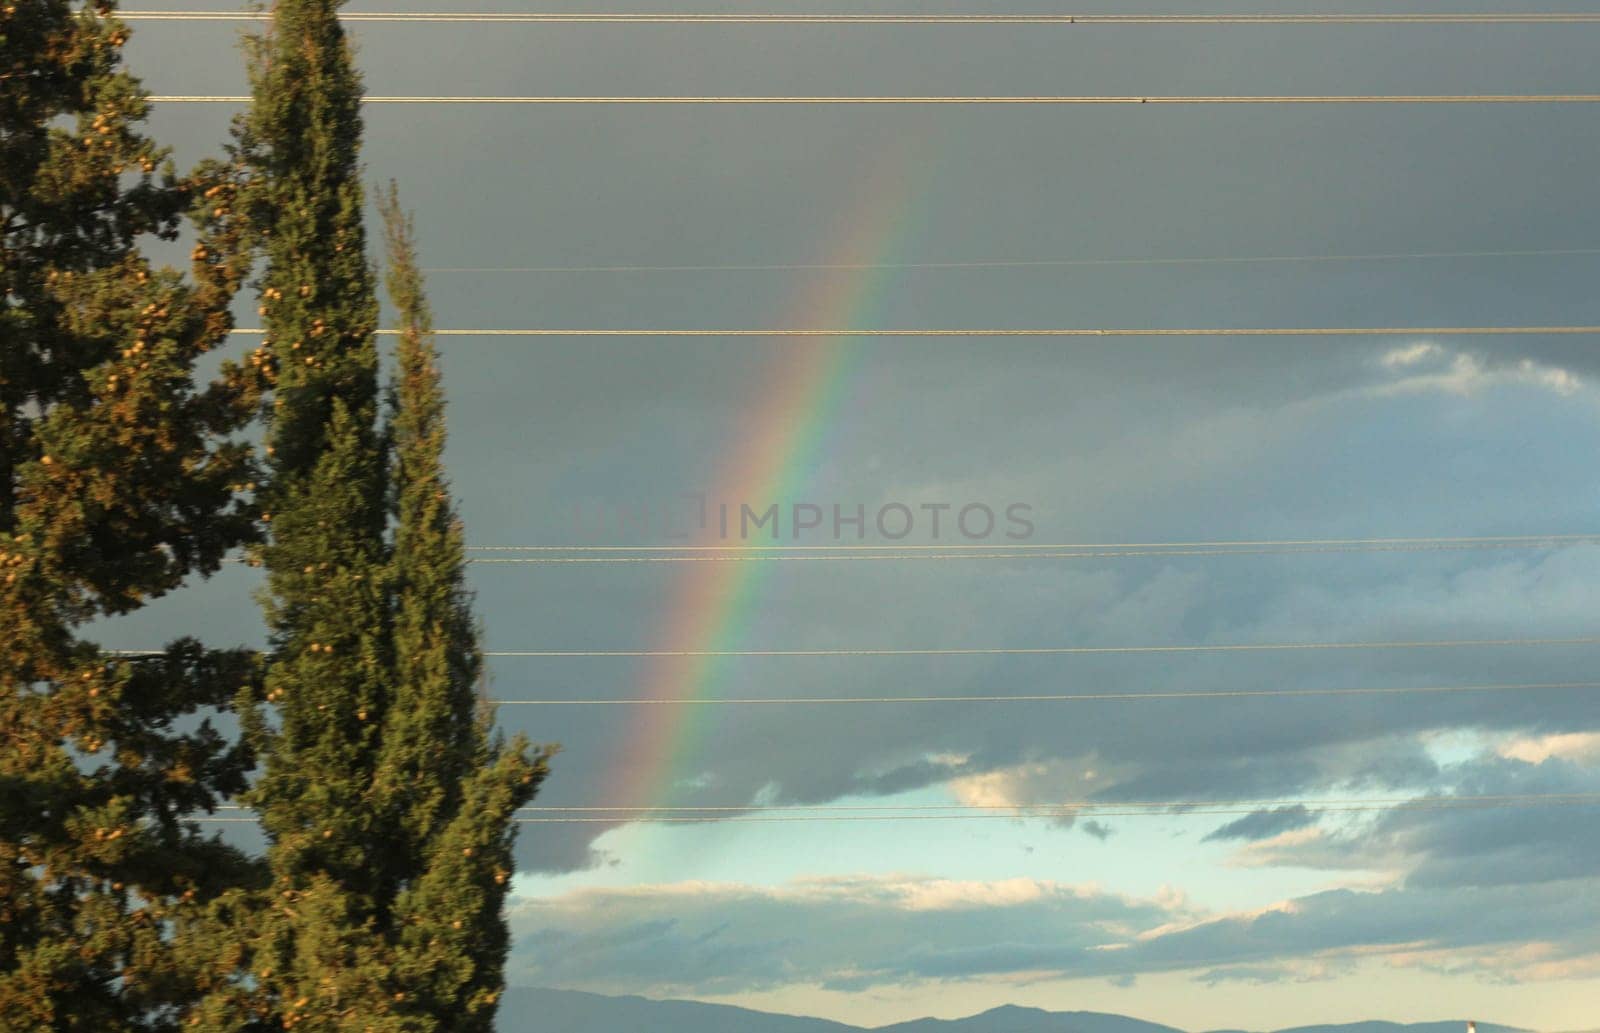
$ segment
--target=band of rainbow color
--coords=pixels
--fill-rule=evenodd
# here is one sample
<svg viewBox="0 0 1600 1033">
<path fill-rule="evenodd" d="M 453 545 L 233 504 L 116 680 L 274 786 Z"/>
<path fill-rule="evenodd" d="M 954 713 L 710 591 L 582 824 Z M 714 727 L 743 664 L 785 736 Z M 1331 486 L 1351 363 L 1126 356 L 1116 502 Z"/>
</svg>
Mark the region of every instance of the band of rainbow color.
<svg viewBox="0 0 1600 1033">
<path fill-rule="evenodd" d="M 859 399 L 864 342 L 846 338 L 778 338 L 758 384 L 739 411 L 739 446 L 719 461 L 715 484 L 705 497 L 708 513 L 725 503 L 736 521 L 741 503 L 759 507 L 801 499 L 848 423 L 853 401 Z M 826 262 L 872 267 L 892 262 L 905 250 L 932 175 L 922 128 L 912 124 L 877 151 L 829 233 Z M 767 564 L 695 564 L 675 581 L 656 636 L 662 649 L 735 650 L 745 643 L 773 580 L 788 575 Z M 617 772 L 606 798 L 646 804 L 668 804 L 699 775 L 699 751 L 718 715 L 701 707 L 635 707 L 613 769 Z M 872 326 L 876 307 L 896 270 L 868 267 L 845 275 L 823 275 L 795 297 L 793 325 Z M 710 699 L 724 694 L 738 657 L 658 657 L 643 666 L 637 694 L 648 699 Z"/>
</svg>

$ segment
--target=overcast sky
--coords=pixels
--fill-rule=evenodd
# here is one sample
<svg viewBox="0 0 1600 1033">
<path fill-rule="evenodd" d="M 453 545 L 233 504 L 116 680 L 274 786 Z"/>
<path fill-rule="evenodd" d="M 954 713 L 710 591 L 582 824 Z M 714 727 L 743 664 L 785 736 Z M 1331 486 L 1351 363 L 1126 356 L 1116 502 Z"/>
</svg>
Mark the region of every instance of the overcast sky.
<svg viewBox="0 0 1600 1033">
<path fill-rule="evenodd" d="M 1236 813 L 969 821 L 532 825 L 523 829 L 511 977 L 517 983 L 724 1001 L 871 1023 L 1013 1003 L 1120 1011 L 1193 1029 L 1464 1016 L 1550 1030 L 1592 1026 L 1600 987 L 1600 807 L 1337 810 L 1313 801 L 1600 792 L 1600 696 L 1589 688 L 1381 696 L 1217 697 L 1120 702 L 662 708 L 506 706 L 501 724 L 565 746 L 539 805 L 1036 804 L 1065 800 L 1289 800 Z M 366 154 L 372 179 L 395 178 L 416 216 L 438 322 L 445 327 L 970 327 L 1440 326 L 1600 324 L 1600 209 L 1592 204 L 1600 144 L 1592 105 L 1172 107 L 371 107 Z M 663 536 L 574 528 L 574 507 L 630 506 L 718 488 L 753 439 L 817 440 L 777 497 L 724 499 L 744 504 L 1027 503 L 1037 544 L 1600 532 L 1600 356 L 1591 338 L 1386 338 L 447 339 L 451 473 L 476 544 L 662 544 Z M 677 611 L 706 564 L 479 566 L 473 572 L 489 650 L 701 649 L 669 629 L 734 616 L 724 648 L 746 649 L 1108 646 L 1554 638 L 1594 635 L 1600 545 L 1557 548 L 948 562 L 786 562 Z M 359 25 L 359 56 L 373 94 L 1311 94 L 1592 92 L 1600 26 L 1371 28 L 428 26 Z M 1551 683 L 1597 679 L 1595 645 L 1416 649 L 945 657 L 754 657 L 725 660 L 696 691 L 742 697 L 1069 694 Z M 154 93 L 241 93 L 235 25 L 137 23 L 131 61 Z M 628 697 L 651 691 L 648 658 L 496 658 L 492 691 L 504 699 Z M 116 629 L 130 648 L 194 628 L 219 643 L 261 640 L 246 573 L 235 570 Z M 230 108 L 167 105 L 153 123 L 186 161 L 222 146 Z M 793 435 L 778 427 L 790 372 L 831 355 L 835 405 L 803 394 Z M 884 1 L 838 9 L 1018 12 L 999 0 Z M 1289 258 L 1327 261 L 982 265 L 964 263 Z M 1453 10 L 1558 10 L 1559 2 L 1460 0 Z M 1257 10 L 1400 10 L 1402 6 L 1273 1 Z M 650 753 L 678 716 L 688 725 L 670 765 Z M 1190 0 L 1070 10 L 1193 10 Z M 570 271 L 595 266 L 736 266 L 722 269 Z M 369 3 L 365 9 L 444 10 L 442 3 Z M 634 10 L 688 10 L 673 0 L 632 1 Z"/>
</svg>

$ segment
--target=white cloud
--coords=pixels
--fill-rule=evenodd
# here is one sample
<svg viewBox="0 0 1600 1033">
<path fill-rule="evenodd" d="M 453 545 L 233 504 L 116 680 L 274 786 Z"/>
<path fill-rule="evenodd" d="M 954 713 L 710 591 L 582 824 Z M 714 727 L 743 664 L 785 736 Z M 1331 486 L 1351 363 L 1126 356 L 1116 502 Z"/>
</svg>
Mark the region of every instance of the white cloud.
<svg viewBox="0 0 1600 1033">
<path fill-rule="evenodd" d="M 1380 359 L 1381 364 L 1390 369 L 1412 367 L 1443 354 L 1443 350 L 1439 345 L 1429 342 L 1419 342 L 1413 344 L 1394 348 L 1384 354 Z"/>
<path fill-rule="evenodd" d="M 1558 758 L 1588 764 L 1600 761 L 1600 733 L 1568 733 L 1540 736 L 1515 738 L 1500 745 L 1496 751 L 1499 756 L 1537 765 L 1550 758 Z"/>
<path fill-rule="evenodd" d="M 1083 798 L 1105 783 L 1105 773 L 1092 755 L 1016 765 L 951 780 L 947 787 L 959 802 L 972 806 L 1025 809 L 1056 805 L 1063 801 Z"/>
<path fill-rule="evenodd" d="M 1546 390 L 1561 396 L 1571 396 L 1584 387 L 1583 381 L 1570 370 L 1525 358 L 1513 363 L 1489 363 L 1473 353 L 1448 349 L 1430 341 L 1390 349 L 1379 357 L 1378 364 L 1396 378 L 1372 388 L 1370 393 L 1379 397 L 1410 394 L 1435 393 L 1471 397 L 1498 386 L 1519 385 Z"/>
</svg>

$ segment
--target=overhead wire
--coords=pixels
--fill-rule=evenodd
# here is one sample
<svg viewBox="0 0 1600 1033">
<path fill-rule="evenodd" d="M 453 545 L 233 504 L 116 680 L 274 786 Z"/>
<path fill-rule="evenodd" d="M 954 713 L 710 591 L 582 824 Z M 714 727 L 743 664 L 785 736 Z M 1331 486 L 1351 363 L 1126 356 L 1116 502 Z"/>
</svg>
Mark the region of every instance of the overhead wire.
<svg viewBox="0 0 1600 1033">
<path fill-rule="evenodd" d="M 429 105 L 452 104 L 565 106 L 570 105 L 894 105 L 907 106 L 938 105 L 1292 105 L 1547 104 L 1600 104 L 1600 93 L 1547 93 L 1533 94 L 1259 95 L 830 95 L 483 95 L 368 95 L 362 103 L 377 105 Z M 216 104 L 249 104 L 253 98 L 248 95 L 166 95 L 149 95 L 151 103 Z"/>
<path fill-rule="evenodd" d="M 1257 337 L 1500 336 L 1572 336 L 1600 334 L 1600 324 L 1573 325 L 1319 327 L 1084 328 L 712 328 L 447 328 L 431 331 L 434 337 L 899 337 L 960 338 L 987 337 Z M 260 326 L 231 329 L 235 336 L 263 336 L 268 331 Z M 398 336 L 403 332 L 395 328 L 374 331 L 379 336 Z"/>
<path fill-rule="evenodd" d="M 1600 542 L 1600 533 L 1472 538 L 1350 539 L 1112 545 L 1019 543 L 809 544 L 665 545 L 468 545 L 466 562 L 476 565 L 653 564 L 736 562 L 845 562 L 1150 558 L 1443 552 L 1486 550 L 1547 549 Z M 233 556 L 225 562 L 245 563 L 250 561 Z"/>
<path fill-rule="evenodd" d="M 1325 805 L 1315 800 L 1260 801 L 1247 807 L 1176 802 L 1149 805 L 1110 803 L 1063 808 L 1015 806 L 1004 812 L 982 810 L 930 813 L 903 808 L 893 813 L 843 813 L 836 810 L 816 813 L 748 813 L 761 808 L 742 808 L 740 813 L 664 814 L 631 812 L 599 816 L 588 813 L 527 816 L 519 812 L 511 821 L 518 824 L 607 824 L 638 823 L 657 824 L 867 822 L 1060 819 L 1082 817 L 1176 817 L 1255 814 L 1265 809 L 1299 806 L 1325 814 L 1389 811 L 1434 811 L 1600 805 L 1600 792 L 1506 797 L 1435 797 L 1411 798 L 1401 802 L 1356 802 Z M 196 820 L 212 823 L 258 823 L 257 817 L 229 817 L 205 816 Z"/>
<path fill-rule="evenodd" d="M 830 546 L 793 547 L 820 551 L 791 552 L 733 546 L 720 551 L 662 555 L 619 555 L 612 551 L 602 555 L 468 556 L 467 562 L 474 565 L 612 565 L 739 562 L 898 562 L 1086 559 L 1292 555 L 1520 549 L 1600 541 L 1600 535 L 1580 538 L 1526 542 L 1399 544 L 1385 545 L 1357 544 L 1248 548 L 1219 548 L 1105 550 L 1071 549 L 1060 551 L 989 546 L 1003 551 L 978 551 L 952 546 L 933 546 L 915 551 L 901 551 L 892 546 L 874 546 L 881 551 L 830 551 Z M 656 553 L 672 547 L 641 547 L 638 551 Z M 487 551 L 484 547 L 468 547 L 469 554 Z M 584 547 L 569 547 L 572 552 L 588 552 Z M 569 551 L 555 546 L 554 551 Z"/>
<path fill-rule="evenodd" d="M 1237 689 L 1107 693 L 916 696 L 792 697 L 730 697 L 708 698 L 683 697 L 569 698 L 488 699 L 495 706 L 627 706 L 798 705 L 880 705 L 1129 702 L 1216 699 L 1295 698 L 1480 693 L 1522 691 L 1600 689 L 1600 681 L 1421 686 L 1345 687 L 1293 689 Z"/>
<path fill-rule="evenodd" d="M 466 274 L 706 272 L 834 271 L 889 269 L 946 269 L 1031 268 L 1163 265 L 1302 263 L 1518 257 L 1600 256 L 1600 248 L 1477 250 L 1321 255 L 1147 257 L 1068 259 L 1002 259 L 936 262 L 835 262 L 740 264 L 639 264 L 547 266 L 429 266 L 422 271 L 429 274 Z"/>
<path fill-rule="evenodd" d="M 697 814 L 800 813 L 845 813 L 1004 812 L 1008 814 L 1071 813 L 1116 807 L 1154 811 L 1185 811 L 1196 808 L 1217 807 L 1278 808 L 1300 806 L 1311 808 L 1365 805 L 1392 807 L 1415 803 L 1518 803 L 1530 801 L 1600 801 L 1600 792 L 1485 794 L 1424 797 L 1400 796 L 1331 797 L 1294 799 L 1272 797 L 1160 800 L 1076 800 L 994 804 L 963 802 L 940 804 L 833 804 L 646 805 L 523 805 L 515 813 Z M 218 811 L 241 811 L 250 809 L 239 805 L 224 804 L 216 806 Z"/>
<path fill-rule="evenodd" d="M 783 657 L 834 657 L 1092 655 L 1207 653 L 1300 651 L 1395 650 L 1504 647 L 1540 647 L 1600 644 L 1600 635 L 1563 638 L 1512 638 L 1492 639 L 1270 643 L 1230 643 L 1175 645 L 1015 647 L 842 648 L 703 650 L 648 649 L 586 650 L 489 650 L 482 654 L 488 657 L 517 658 Z"/>
<path fill-rule="evenodd" d="M 1005 548 L 1019 550 L 1144 550 L 1247 547 L 1398 546 L 1431 546 L 1437 544 L 1525 545 L 1533 548 L 1548 543 L 1600 541 L 1600 533 L 1559 533 L 1545 535 L 1369 537 L 1357 538 L 1221 539 L 1138 542 L 1051 543 L 1015 543 Z M 936 550 L 986 549 L 993 547 L 986 544 L 949 543 L 945 544 L 893 544 L 779 545 L 745 544 L 734 546 L 707 544 L 659 545 L 487 545 L 468 546 L 468 551 L 527 552 L 582 552 L 823 550 Z"/>
<path fill-rule="evenodd" d="M 423 23 L 678 25 L 916 25 L 961 26 L 1054 25 L 1065 26 L 1190 25 L 1242 26 L 1255 25 L 1313 26 L 1330 25 L 1562 25 L 1600 23 L 1600 14 L 1589 12 L 1467 12 L 1343 14 L 1028 14 L 692 13 L 441 12 L 349 11 L 340 14 L 342 21 L 354 23 Z M 268 11 L 167 10 L 119 11 L 116 17 L 129 21 L 259 21 L 271 19 Z"/>
<path fill-rule="evenodd" d="M 1154 800 L 1078 800 L 996 804 L 958 802 L 949 804 L 841 804 L 711 805 L 569 806 L 529 805 L 518 808 L 518 813 L 702 814 L 789 813 L 930 813 L 934 812 L 1074 813 L 1113 807 L 1157 811 L 1184 811 L 1204 807 L 1276 808 L 1302 806 L 1309 808 L 1365 805 L 1395 807 L 1420 801 L 1447 803 L 1519 803 L 1531 801 L 1600 801 L 1600 791 L 1538 794 L 1496 794 L 1430 797 L 1362 797 L 1295 799 L 1270 798 Z"/>
<path fill-rule="evenodd" d="M 1030 656 L 1220 653 L 1306 651 L 1389 650 L 1512 647 L 1559 647 L 1600 643 L 1600 635 L 1559 638 L 1523 638 L 1438 640 L 1268 643 L 1229 643 L 1174 645 L 1020 647 L 842 648 L 707 650 L 644 649 L 586 650 L 485 650 L 481 655 L 492 658 L 616 658 L 729 657 L 774 658 L 831 657 L 977 656 Z M 107 655 L 134 659 L 166 655 L 164 650 L 146 649 L 106 650 Z"/>
</svg>

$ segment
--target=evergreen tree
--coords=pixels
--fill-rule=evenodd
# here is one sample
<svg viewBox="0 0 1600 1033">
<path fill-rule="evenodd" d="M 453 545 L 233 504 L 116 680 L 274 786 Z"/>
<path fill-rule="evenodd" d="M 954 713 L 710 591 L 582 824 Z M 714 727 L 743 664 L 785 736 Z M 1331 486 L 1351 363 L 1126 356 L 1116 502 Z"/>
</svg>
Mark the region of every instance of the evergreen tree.
<svg viewBox="0 0 1600 1033">
<path fill-rule="evenodd" d="M 105 652 L 85 635 L 89 621 L 129 612 L 218 567 L 228 551 L 251 540 L 256 522 L 242 494 L 253 473 L 249 449 L 232 439 L 258 405 L 259 375 L 228 362 L 213 382 L 200 385 L 194 366 L 230 329 L 228 305 L 245 271 L 232 182 L 219 165 L 180 179 L 163 151 L 140 132 L 148 101 L 120 60 L 128 34 L 108 0 L 83 9 L 63 0 L 29 0 L 0 7 L 0 482 L 0 933 L 0 1029 L 90 1031 L 171 1029 L 185 1015 L 204 977 L 179 941 L 186 916 L 250 874 L 244 857 L 201 832 L 192 817 L 243 786 L 250 753 L 195 716 L 226 705 L 255 676 L 256 658 L 243 651 L 212 652 L 180 639 L 156 657 L 132 658 Z M 140 248 L 155 239 L 173 240 L 191 208 L 200 223 L 190 277 L 153 265 Z"/>
<path fill-rule="evenodd" d="M 395 978 L 411 1002 L 406 1011 L 428 1021 L 414 1027 L 442 1033 L 491 1033 L 508 941 L 502 910 L 512 869 L 512 823 L 516 809 L 531 799 L 545 775 L 548 751 L 533 753 L 520 737 L 509 744 L 490 741 L 491 712 L 477 700 L 482 664 L 465 576 L 465 544 L 443 472 L 444 405 L 429 309 L 424 297 L 411 224 L 392 185 L 382 204 L 389 264 L 386 287 L 399 316 L 398 373 L 391 399 L 396 530 L 393 551 L 395 693 L 374 786 L 377 807 L 402 835 L 396 852 L 403 868 L 403 886 L 395 905 L 398 929 Z"/>
<path fill-rule="evenodd" d="M 269 838 L 270 889 L 230 900 L 228 914 L 240 930 L 242 975 L 205 1002 L 203 1028 L 382 1033 L 490 1030 L 507 944 L 501 911 L 510 871 L 510 820 L 544 775 L 544 755 L 493 741 L 473 693 L 481 666 L 463 574 L 464 548 L 442 475 L 442 398 L 409 231 L 390 203 L 397 261 L 393 288 L 405 324 L 390 438 L 378 430 L 374 284 L 365 249 L 359 157 L 361 88 L 332 0 L 278 0 L 270 32 L 253 45 L 254 108 L 239 125 L 240 150 L 252 168 L 249 214 L 266 260 L 262 305 L 275 389 L 268 426 L 269 483 L 263 493 L 271 541 L 261 552 L 268 578 L 266 608 L 274 646 L 263 697 L 277 715 L 274 729 L 261 731 L 266 769 L 248 796 Z M 387 533 L 392 499 L 397 533 L 392 548 Z"/>
<path fill-rule="evenodd" d="M 279 0 L 268 33 L 250 42 L 254 104 L 236 126 L 240 152 L 251 168 L 248 214 L 266 263 L 259 287 L 275 392 L 268 419 L 268 481 L 262 496 L 270 540 L 261 552 L 268 579 L 265 601 L 272 646 L 264 699 L 274 707 L 275 727 L 264 739 L 265 769 L 248 796 L 269 838 L 270 901 L 248 909 L 247 980 L 208 1006 L 206 1021 L 224 1030 L 250 1016 L 264 1028 L 312 1030 L 392 1029 L 383 1019 L 388 975 L 382 948 L 396 877 L 390 830 L 371 806 L 372 779 L 391 700 L 387 583 L 385 454 L 378 426 L 377 300 L 365 248 L 359 156 L 362 89 L 333 0 Z"/>
</svg>

